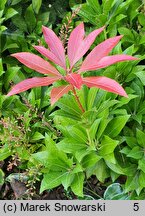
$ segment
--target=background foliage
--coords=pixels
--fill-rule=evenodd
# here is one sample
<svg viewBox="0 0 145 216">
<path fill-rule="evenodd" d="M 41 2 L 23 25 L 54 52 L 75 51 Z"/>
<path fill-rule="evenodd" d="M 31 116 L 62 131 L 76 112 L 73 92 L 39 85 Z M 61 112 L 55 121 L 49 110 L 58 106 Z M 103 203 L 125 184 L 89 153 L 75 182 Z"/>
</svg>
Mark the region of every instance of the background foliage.
<svg viewBox="0 0 145 216">
<path fill-rule="evenodd" d="M 67 197 L 73 198 L 71 191 L 79 198 L 85 199 L 88 195 L 95 199 L 145 199 L 145 99 L 144 87 L 145 85 L 145 66 L 144 62 L 145 54 L 145 4 L 143 0 L 88 0 L 84 1 L 78 0 L 61 1 L 31 0 L 2 0 L 0 4 L 0 117 L 0 176 L 1 198 L 12 198 L 12 195 L 7 195 L 5 191 L 8 186 L 13 189 L 15 198 L 32 198 L 37 196 L 45 190 L 49 191 L 58 186 L 63 185 Z M 63 39 L 70 34 L 72 28 L 83 21 L 85 24 L 87 34 L 98 27 L 106 26 L 104 33 L 99 36 L 91 48 L 105 39 L 116 35 L 123 34 L 123 38 L 113 51 L 113 54 L 122 53 L 136 56 L 140 58 L 140 62 L 123 62 L 94 72 L 90 75 L 104 75 L 108 77 L 113 78 L 122 84 L 130 98 L 123 98 L 104 91 L 93 88 L 89 89 L 84 86 L 78 93 L 83 106 L 86 112 L 82 114 L 72 94 L 66 95 L 54 106 L 51 108 L 49 95 L 51 87 L 36 88 L 26 92 L 7 98 L 4 97 L 12 85 L 28 77 L 34 76 L 35 72 L 23 66 L 9 55 L 16 52 L 26 51 L 36 53 L 32 46 L 40 43 L 45 44 L 42 35 L 42 24 L 51 28 Z M 97 190 L 89 187 L 91 179 L 97 179 L 97 188 L 101 188 L 104 194 L 100 195 Z M 15 187 L 16 182 L 20 184 L 21 188 L 20 193 L 16 192 Z"/>
</svg>

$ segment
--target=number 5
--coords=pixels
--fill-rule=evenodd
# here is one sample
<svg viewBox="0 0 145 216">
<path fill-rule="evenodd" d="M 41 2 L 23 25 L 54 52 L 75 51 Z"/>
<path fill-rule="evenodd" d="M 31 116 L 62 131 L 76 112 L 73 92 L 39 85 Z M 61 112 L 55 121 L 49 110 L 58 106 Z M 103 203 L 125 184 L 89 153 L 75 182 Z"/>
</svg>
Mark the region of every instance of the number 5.
<svg viewBox="0 0 145 216">
<path fill-rule="evenodd" d="M 134 203 L 133 209 L 134 211 L 138 211 L 139 209 L 139 203 Z"/>
</svg>

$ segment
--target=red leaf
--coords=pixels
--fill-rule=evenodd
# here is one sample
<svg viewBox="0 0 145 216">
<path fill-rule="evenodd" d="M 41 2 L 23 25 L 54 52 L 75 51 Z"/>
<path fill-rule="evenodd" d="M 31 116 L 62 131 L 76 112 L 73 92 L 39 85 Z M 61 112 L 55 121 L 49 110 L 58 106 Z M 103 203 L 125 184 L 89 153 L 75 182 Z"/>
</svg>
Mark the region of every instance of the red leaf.
<svg viewBox="0 0 145 216">
<path fill-rule="evenodd" d="M 78 51 L 80 46 L 81 46 L 84 36 L 85 32 L 84 31 L 84 24 L 82 23 L 80 24 L 71 32 L 68 43 L 68 56 L 70 63 L 70 68 L 72 68 L 76 61 L 75 58 L 76 58 L 76 54 Z"/>
<path fill-rule="evenodd" d="M 53 87 L 53 89 L 51 91 L 51 96 L 50 94 L 51 100 L 51 105 L 52 105 L 57 101 L 59 101 L 57 100 L 63 96 L 63 95 L 68 93 L 72 88 L 72 86 L 70 85 L 65 85 L 67 86 Z"/>
<path fill-rule="evenodd" d="M 115 80 L 105 77 L 99 76 L 101 77 L 89 77 L 83 78 L 83 84 L 87 85 L 89 87 L 95 87 L 100 88 L 109 92 L 115 93 L 125 97 L 128 97 L 125 91 L 120 84 L 115 81 Z"/>
<path fill-rule="evenodd" d="M 18 59 L 21 63 L 34 70 L 40 73 L 44 74 L 48 74 L 57 76 L 61 77 L 61 75 L 59 73 L 51 64 L 40 57 L 34 54 L 26 52 L 22 52 L 14 54 L 10 55 Z"/>
<path fill-rule="evenodd" d="M 84 26 L 82 22 L 81 24 L 76 27 L 72 32 L 69 39 L 68 44 L 68 55 L 70 62 L 70 68 L 72 68 L 75 63 L 87 52 L 97 36 L 99 34 L 104 30 L 104 27 L 98 29 L 91 32 L 84 40 L 84 34 L 85 34 L 84 30 Z"/>
<path fill-rule="evenodd" d="M 43 32 L 46 43 L 47 43 L 50 50 L 56 57 L 60 61 L 62 66 L 64 67 L 62 68 L 66 68 L 65 57 L 65 51 L 64 49 L 61 41 L 57 36 L 52 30 L 48 28 L 43 26 Z"/>
<path fill-rule="evenodd" d="M 70 74 L 66 76 L 65 75 L 65 80 L 71 84 L 73 85 L 71 86 L 74 86 L 79 89 L 81 88 L 82 84 L 82 79 L 80 75 L 78 74 L 72 73 Z"/>
<path fill-rule="evenodd" d="M 44 56 L 46 57 L 51 61 L 58 65 L 59 65 L 65 69 L 64 66 L 60 60 L 49 50 L 42 46 L 33 46 L 36 50 Z"/>
<path fill-rule="evenodd" d="M 61 78 L 55 77 L 33 77 L 35 78 L 30 78 L 23 81 L 22 81 L 14 86 L 13 85 L 12 90 L 6 95 L 9 96 L 14 95 L 22 92 L 27 90 L 31 88 L 42 86 L 47 86 L 60 79 Z"/>
<path fill-rule="evenodd" d="M 126 61 L 131 60 L 137 60 L 139 59 L 128 55 L 122 54 L 118 55 L 115 55 L 103 57 L 99 62 L 95 62 L 97 63 L 93 65 L 93 63 L 91 66 L 84 68 L 83 66 L 83 70 L 85 71 L 90 70 L 95 70 L 106 67 L 110 65 L 114 64 L 118 62 Z"/>
<path fill-rule="evenodd" d="M 96 64 L 97 64 L 97 62 L 101 60 L 101 59 L 109 54 L 109 53 L 116 45 L 122 37 L 123 36 L 115 36 L 117 37 L 110 38 L 101 43 L 94 48 L 88 55 L 84 61 L 79 71 L 80 72 L 85 71 L 86 68 L 89 68 Z"/>
</svg>

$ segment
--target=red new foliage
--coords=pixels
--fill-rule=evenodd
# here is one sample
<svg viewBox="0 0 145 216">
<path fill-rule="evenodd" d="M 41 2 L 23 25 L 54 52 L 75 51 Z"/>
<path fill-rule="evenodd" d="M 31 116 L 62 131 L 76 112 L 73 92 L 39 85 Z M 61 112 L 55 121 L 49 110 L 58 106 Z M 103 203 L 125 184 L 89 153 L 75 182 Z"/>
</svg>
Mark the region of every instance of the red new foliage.
<svg viewBox="0 0 145 216">
<path fill-rule="evenodd" d="M 48 49 L 42 46 L 34 46 L 35 49 L 49 60 L 54 63 L 62 67 L 66 73 L 63 77 L 60 72 L 53 66 L 49 62 L 34 54 L 26 52 L 17 53 L 12 55 L 14 57 L 18 59 L 22 63 L 28 67 L 40 73 L 48 75 L 45 77 L 36 77 L 27 79 L 15 85 L 12 89 L 7 95 L 8 96 L 14 95 L 27 90 L 34 87 L 51 85 L 58 80 L 63 79 L 69 84 L 58 87 L 53 87 L 51 93 L 51 104 L 53 104 L 61 97 L 69 91 L 75 88 L 80 89 L 82 85 L 86 85 L 89 87 L 95 87 L 103 89 L 107 91 L 115 93 L 125 97 L 128 97 L 125 91 L 119 83 L 112 79 L 105 77 L 98 76 L 94 77 L 87 77 L 83 78 L 82 73 L 89 71 L 100 69 L 118 62 L 129 60 L 137 60 L 137 58 L 127 55 L 122 54 L 118 55 L 113 55 L 107 56 L 110 52 L 117 44 L 122 37 L 123 36 L 117 36 L 106 40 L 95 47 L 88 55 L 78 70 L 73 73 L 73 70 L 77 61 L 84 56 L 90 47 L 93 43 L 95 39 L 104 29 L 104 27 L 93 31 L 89 35 L 85 37 L 84 24 L 80 23 L 71 33 L 68 42 L 68 48 L 67 52 L 69 63 L 69 69 L 66 65 L 65 50 L 60 39 L 57 36 L 52 30 L 46 27 L 43 27 L 43 32 L 45 40 L 48 46 Z"/>
</svg>

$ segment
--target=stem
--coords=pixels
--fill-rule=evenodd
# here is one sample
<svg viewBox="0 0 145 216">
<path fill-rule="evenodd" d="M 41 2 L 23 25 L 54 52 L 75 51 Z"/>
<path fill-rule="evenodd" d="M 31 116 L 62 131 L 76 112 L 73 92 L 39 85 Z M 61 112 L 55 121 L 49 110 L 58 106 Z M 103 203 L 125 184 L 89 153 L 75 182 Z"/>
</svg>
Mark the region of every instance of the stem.
<svg viewBox="0 0 145 216">
<path fill-rule="evenodd" d="M 77 95 L 75 88 L 73 86 L 72 92 L 73 90 L 74 95 L 79 106 L 82 112 L 84 113 L 85 111 L 80 101 L 78 96 Z"/>
</svg>

